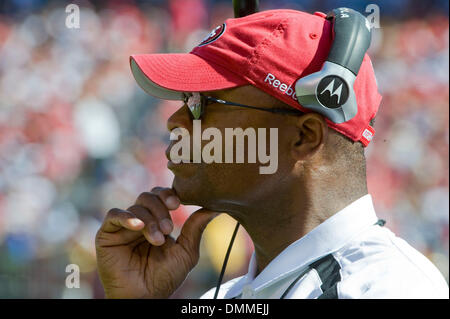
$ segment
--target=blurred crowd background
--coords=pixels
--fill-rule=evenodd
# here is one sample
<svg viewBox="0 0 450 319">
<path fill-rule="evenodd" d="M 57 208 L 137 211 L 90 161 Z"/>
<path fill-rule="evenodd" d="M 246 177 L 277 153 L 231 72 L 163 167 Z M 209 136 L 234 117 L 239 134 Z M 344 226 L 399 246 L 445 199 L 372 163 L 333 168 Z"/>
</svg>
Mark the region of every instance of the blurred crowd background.
<svg viewBox="0 0 450 319">
<path fill-rule="evenodd" d="M 168 52 L 188 52 L 212 29 L 233 15 L 231 1 L 194 0 L 142 1 L 72 1 L 80 6 L 80 29 L 65 28 L 67 2 L 39 0 L 0 0 L 0 298 L 104 298 L 96 270 L 94 238 L 104 216 L 111 207 L 130 207 L 138 194 L 155 186 L 170 186 L 172 178 L 164 154 L 169 138 L 164 122 L 180 103 L 157 100 L 145 94 L 136 84 L 129 69 L 129 55 L 137 53 Z M 380 28 L 375 29 L 373 42 L 370 50 L 383 100 L 375 125 L 375 138 L 367 150 L 369 191 L 372 195 L 379 217 L 385 219 L 389 228 L 423 253 L 439 268 L 448 281 L 449 265 L 449 34 L 449 1 L 312 1 L 261 1 L 261 9 L 284 8 L 327 12 L 335 7 L 347 6 L 369 15 L 365 10 L 370 2 L 380 7 Z M 228 216 L 220 216 L 206 229 L 200 262 L 173 298 L 196 298 L 215 285 L 234 224 Z M 253 246 L 242 228 L 238 235 L 224 280 L 245 274 Z M 78 264 L 81 271 L 81 288 L 72 290 L 65 286 L 67 264 Z M 177 229 L 195 208 L 183 207 L 172 213 Z"/>
</svg>

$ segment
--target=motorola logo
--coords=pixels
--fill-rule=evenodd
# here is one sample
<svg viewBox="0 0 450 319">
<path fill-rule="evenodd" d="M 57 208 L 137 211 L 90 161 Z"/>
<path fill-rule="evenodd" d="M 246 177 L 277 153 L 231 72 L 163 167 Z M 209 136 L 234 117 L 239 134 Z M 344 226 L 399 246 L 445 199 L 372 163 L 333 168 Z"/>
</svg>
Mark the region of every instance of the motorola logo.
<svg viewBox="0 0 450 319">
<path fill-rule="evenodd" d="M 341 78 L 337 76 L 331 75 L 323 78 L 319 83 L 317 87 L 316 95 L 320 103 L 324 106 L 330 108 L 337 108 L 343 105 L 347 100 L 349 96 L 349 92 L 348 87 L 345 81 Z"/>
</svg>

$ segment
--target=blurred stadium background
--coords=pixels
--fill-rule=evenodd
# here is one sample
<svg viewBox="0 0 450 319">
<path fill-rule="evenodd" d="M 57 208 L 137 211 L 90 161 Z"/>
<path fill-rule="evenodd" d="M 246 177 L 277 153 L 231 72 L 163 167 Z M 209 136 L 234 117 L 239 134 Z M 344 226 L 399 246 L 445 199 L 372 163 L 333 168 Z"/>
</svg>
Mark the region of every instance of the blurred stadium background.
<svg viewBox="0 0 450 319">
<path fill-rule="evenodd" d="M 170 186 L 172 177 L 166 166 L 164 152 L 168 139 L 165 121 L 180 104 L 158 100 L 146 95 L 136 84 L 129 69 L 128 56 L 135 53 L 166 52 L 188 52 L 214 27 L 233 15 L 231 1 L 194 0 L 122 1 L 74 1 L 81 9 L 80 29 L 67 29 L 64 24 L 67 15 L 64 1 L 29 0 L 0 1 L 0 298 L 103 298 L 103 293 L 96 271 L 94 237 L 106 212 L 113 207 L 129 207 L 139 193 L 157 185 Z M 387 220 L 387 226 L 422 252 L 439 268 L 448 281 L 449 265 L 449 72 L 449 1 L 334 1 L 330 0 L 270 1 L 261 0 L 261 9 L 284 8 L 326 12 L 338 6 L 349 6 L 363 13 L 370 2 L 380 7 L 380 28 L 375 30 L 373 43 L 370 50 L 383 99 L 375 127 L 375 139 L 367 150 L 369 191 L 373 195 L 378 216 Z M 234 224 L 228 216 L 221 216 L 208 227 L 202 243 L 201 261 L 174 297 L 196 298 L 215 284 Z M 241 229 L 232 253 L 225 280 L 245 273 L 253 244 Z M 81 288 L 69 289 L 65 287 L 66 264 L 77 263 L 81 270 Z M 178 228 L 194 208 L 184 206 L 172 215 Z"/>
</svg>

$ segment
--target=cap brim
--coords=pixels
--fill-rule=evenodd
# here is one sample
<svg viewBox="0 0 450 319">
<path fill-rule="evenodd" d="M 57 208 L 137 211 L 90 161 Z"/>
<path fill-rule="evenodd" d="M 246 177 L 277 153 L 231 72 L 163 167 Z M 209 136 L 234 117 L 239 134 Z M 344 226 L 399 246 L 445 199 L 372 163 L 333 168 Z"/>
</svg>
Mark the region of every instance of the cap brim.
<svg viewBox="0 0 450 319">
<path fill-rule="evenodd" d="M 130 64 L 133 75 L 141 88 L 149 94 L 158 98 L 172 100 L 183 100 L 185 92 L 198 92 L 211 91 L 231 88 L 241 86 L 249 83 L 241 77 L 231 72 L 227 69 L 219 65 L 207 61 L 196 55 L 189 53 L 184 54 L 152 54 L 132 55 L 130 58 Z"/>
</svg>

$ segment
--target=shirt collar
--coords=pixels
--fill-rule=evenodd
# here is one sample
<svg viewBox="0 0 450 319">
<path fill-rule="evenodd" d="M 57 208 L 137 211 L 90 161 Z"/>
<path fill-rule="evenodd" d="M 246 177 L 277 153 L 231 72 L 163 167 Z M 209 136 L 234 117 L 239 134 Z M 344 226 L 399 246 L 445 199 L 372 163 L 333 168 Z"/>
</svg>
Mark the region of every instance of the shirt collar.
<svg viewBox="0 0 450 319">
<path fill-rule="evenodd" d="M 257 267 L 256 262 L 255 253 L 253 252 L 248 269 L 248 273 L 239 280 L 228 292 L 225 297 L 229 298 L 240 294 L 244 285 L 250 285 L 256 291 L 260 290 L 279 280 L 308 265 L 322 257 L 338 250 L 355 235 L 359 233 L 377 222 L 377 217 L 373 206 L 371 194 L 367 194 L 352 203 L 330 217 L 307 234 L 291 244 L 285 249 L 274 259 L 269 264 L 255 279 L 255 276 Z"/>
</svg>

